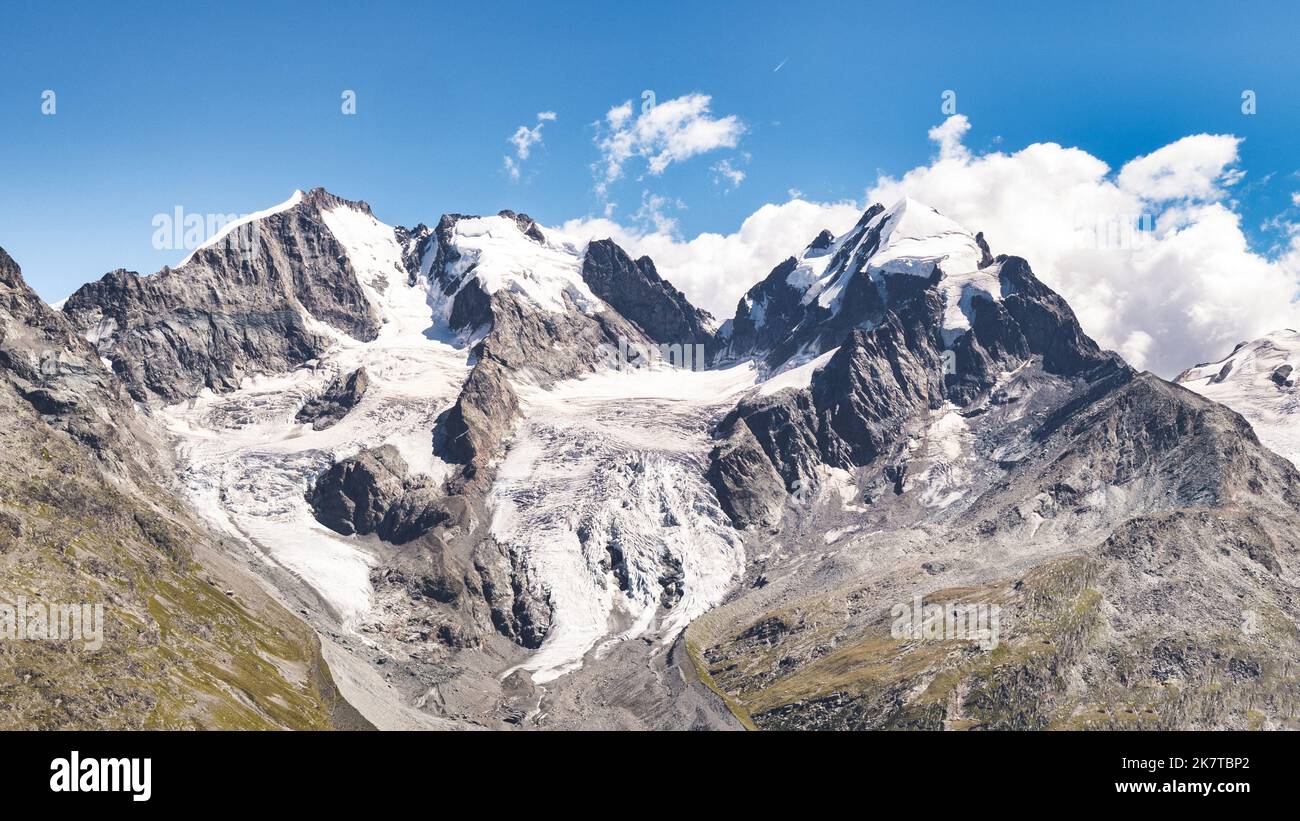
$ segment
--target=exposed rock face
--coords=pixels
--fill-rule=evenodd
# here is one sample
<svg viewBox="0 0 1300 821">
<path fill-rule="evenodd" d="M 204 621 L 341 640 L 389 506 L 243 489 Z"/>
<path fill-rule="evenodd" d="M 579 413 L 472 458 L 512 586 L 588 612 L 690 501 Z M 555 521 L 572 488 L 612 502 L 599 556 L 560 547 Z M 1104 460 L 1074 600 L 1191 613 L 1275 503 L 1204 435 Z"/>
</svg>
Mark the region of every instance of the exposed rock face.
<svg viewBox="0 0 1300 821">
<path fill-rule="evenodd" d="M 547 601 L 530 593 L 532 586 L 528 582 L 528 569 L 519 563 L 518 556 L 489 538 L 481 541 L 475 549 L 473 559 L 485 599 L 490 609 L 492 623 L 499 632 L 524 647 L 532 649 L 540 647 L 551 627 L 551 610 Z"/>
<path fill-rule="evenodd" d="M 682 293 L 659 275 L 652 260 L 644 256 L 634 261 L 610 239 L 590 242 L 583 260 L 582 277 L 596 295 L 641 329 L 651 339 L 662 344 L 706 344 L 712 341 L 711 316 L 706 312 L 694 308 Z"/>
<path fill-rule="evenodd" d="M 320 395 L 307 401 L 296 417 L 298 421 L 311 424 L 315 430 L 327 429 L 339 421 L 360 402 L 369 384 L 369 378 L 364 366 L 331 382 Z"/>
<path fill-rule="evenodd" d="M 386 445 L 337 463 L 318 478 L 308 497 L 317 519 L 323 524 L 344 535 L 372 533 L 393 544 L 402 544 L 420 536 L 449 517 L 438 504 L 441 495 L 431 486 L 408 478 L 409 467 L 394 447 Z"/>
<path fill-rule="evenodd" d="M 238 226 L 213 244 L 199 249 L 182 266 L 145 277 L 119 269 L 80 289 L 66 301 L 63 311 L 76 329 L 94 342 L 138 401 L 156 397 L 170 403 L 193 396 L 204 387 L 219 391 L 231 389 L 247 374 L 286 371 L 320 355 L 332 340 L 313 328 L 316 322 L 363 341 L 375 338 L 380 324 L 342 247 L 323 224 L 321 210 L 341 206 L 370 211 L 364 203 L 348 203 L 317 188 L 283 211 Z"/>
<path fill-rule="evenodd" d="M 149 420 L 137 413 L 124 387 L 60 313 L 49 308 L 30 290 L 13 260 L 0 248 L 0 602 L 12 608 L 20 597 L 43 606 L 78 606 L 85 640 L 0 641 L 0 729 L 67 729 L 324 728 L 366 725 L 337 694 L 313 632 L 232 567 L 221 554 L 219 540 L 182 501 L 168 479 L 172 464 Z"/>
<path fill-rule="evenodd" d="M 0 365 L 16 392 L 51 426 L 66 432 L 87 445 L 101 458 L 115 460 L 123 444 L 148 435 L 139 426 L 121 382 L 105 369 L 92 347 L 79 337 L 60 314 L 49 308 L 26 284 L 16 263 L 0 248 Z M 152 444 L 143 448 L 144 455 L 151 452 Z"/>
<path fill-rule="evenodd" d="M 737 526 L 744 528 L 751 525 L 770 526 L 779 520 L 783 502 L 787 499 L 785 481 L 775 469 L 771 460 L 747 425 L 736 425 L 729 436 L 711 452 L 707 478 L 717 492 L 722 508 Z"/>
</svg>

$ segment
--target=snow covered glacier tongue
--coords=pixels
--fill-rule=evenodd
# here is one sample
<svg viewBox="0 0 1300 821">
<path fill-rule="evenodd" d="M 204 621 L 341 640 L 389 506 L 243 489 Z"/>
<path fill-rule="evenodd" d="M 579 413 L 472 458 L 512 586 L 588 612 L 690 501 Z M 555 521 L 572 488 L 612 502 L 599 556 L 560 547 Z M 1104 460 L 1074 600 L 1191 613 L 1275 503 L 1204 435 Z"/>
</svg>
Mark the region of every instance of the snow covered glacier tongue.
<svg viewBox="0 0 1300 821">
<path fill-rule="evenodd" d="M 580 666 L 585 655 L 613 631 L 615 641 L 656 634 L 662 647 L 668 645 L 690 621 L 720 602 L 744 567 L 744 549 L 705 479 L 711 423 L 753 382 L 753 369 L 745 364 L 725 371 L 685 372 L 665 366 L 642 372 L 606 371 L 523 393 L 524 419 L 509 442 L 492 491 L 492 536 L 510 547 L 532 571 L 531 580 L 552 607 L 552 626 L 538 652 L 521 665 L 540 684 Z"/>
<path fill-rule="evenodd" d="M 447 320 L 453 331 L 474 340 L 478 363 L 459 405 L 463 436 L 485 441 L 486 447 L 465 454 L 467 487 L 483 494 L 492 540 L 509 553 L 522 597 L 545 605 L 549 620 L 536 653 L 518 666 L 542 684 L 578 667 L 592 649 L 652 633 L 668 645 L 692 619 L 720 601 L 744 565 L 743 550 L 703 476 L 709 448 L 708 431 L 733 396 L 753 383 L 753 369 L 745 365 L 720 372 L 697 372 L 660 366 L 628 371 L 608 367 L 607 351 L 654 344 L 701 345 L 712 340 L 706 318 L 660 277 L 646 258 L 635 262 L 610 242 L 578 243 L 509 212 L 493 217 L 446 217 L 429 239 L 423 268 L 442 286 Z M 495 480 L 475 489 L 481 475 Z M 520 631 L 536 636 L 535 624 Z"/>
</svg>

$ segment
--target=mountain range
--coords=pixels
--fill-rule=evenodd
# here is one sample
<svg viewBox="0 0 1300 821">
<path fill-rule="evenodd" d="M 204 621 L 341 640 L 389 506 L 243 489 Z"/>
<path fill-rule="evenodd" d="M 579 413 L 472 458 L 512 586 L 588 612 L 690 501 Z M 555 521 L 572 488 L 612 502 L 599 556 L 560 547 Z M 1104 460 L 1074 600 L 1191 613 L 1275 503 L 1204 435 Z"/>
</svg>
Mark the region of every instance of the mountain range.
<svg viewBox="0 0 1300 821">
<path fill-rule="evenodd" d="M 82 287 L 54 311 L 30 292 L 13 261 L 0 251 L 0 400 L 7 406 L 0 455 L 10 465 L 0 497 L 0 564 L 5 594 L 106 602 L 110 632 L 98 654 L 37 642 L 0 643 L 6 726 L 756 729 L 1295 728 L 1300 652 L 1300 440 L 1291 435 L 1298 335 L 1279 332 L 1167 382 L 1100 348 L 1025 259 L 993 251 L 984 239 L 914 199 L 870 207 L 846 234 L 820 233 L 755 283 L 721 324 L 665 279 L 649 257 L 633 258 L 612 241 L 572 238 L 517 213 L 442 216 L 433 228 L 385 226 L 367 205 L 316 189 L 226 227 L 179 264 L 146 277 L 120 269 Z M 978 634 L 953 634 L 965 613 L 982 613 Z"/>
</svg>

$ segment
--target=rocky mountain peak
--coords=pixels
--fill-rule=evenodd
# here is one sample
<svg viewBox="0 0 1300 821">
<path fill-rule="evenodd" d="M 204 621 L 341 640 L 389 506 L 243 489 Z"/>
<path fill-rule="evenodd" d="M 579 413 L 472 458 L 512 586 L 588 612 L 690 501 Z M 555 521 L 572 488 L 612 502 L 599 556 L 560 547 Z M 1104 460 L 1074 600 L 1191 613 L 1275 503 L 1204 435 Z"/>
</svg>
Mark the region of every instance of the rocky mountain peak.
<svg viewBox="0 0 1300 821">
<path fill-rule="evenodd" d="M 836 238 L 823 231 L 797 256 L 785 260 L 741 299 L 735 317 L 722 328 L 719 348 L 721 361 L 756 358 L 772 373 L 797 366 L 833 348 L 854 328 L 869 328 L 880 322 L 885 313 L 926 288 L 939 291 L 944 305 L 939 322 L 945 347 L 971 332 L 977 298 L 999 303 L 1004 295 L 997 264 L 980 235 L 974 235 L 926 204 L 907 197 L 888 208 L 878 203 L 865 210 L 853 229 Z"/>
<path fill-rule="evenodd" d="M 62 311 L 83 336 L 92 341 L 138 400 L 157 398 L 170 402 L 193 396 L 202 388 L 231 389 L 247 374 L 285 370 L 318 356 L 335 338 L 374 339 L 381 325 L 379 310 L 366 291 L 383 282 L 361 280 L 358 271 L 372 263 L 370 225 L 377 225 L 366 203 L 349 201 L 317 188 L 305 194 L 298 190 L 287 201 L 229 223 L 192 252 L 177 268 L 167 267 L 148 277 L 118 269 L 79 289 L 65 303 Z M 406 271 L 393 269 L 391 279 L 402 279 Z"/>
</svg>

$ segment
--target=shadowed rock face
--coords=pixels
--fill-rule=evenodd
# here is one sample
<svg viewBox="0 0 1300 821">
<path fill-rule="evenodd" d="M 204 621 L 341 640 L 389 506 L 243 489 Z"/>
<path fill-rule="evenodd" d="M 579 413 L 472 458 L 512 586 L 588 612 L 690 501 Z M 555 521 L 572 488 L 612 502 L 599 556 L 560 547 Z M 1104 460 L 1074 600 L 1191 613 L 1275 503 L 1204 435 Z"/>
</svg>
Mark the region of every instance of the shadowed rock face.
<svg viewBox="0 0 1300 821">
<path fill-rule="evenodd" d="M 706 344 L 712 342 L 712 333 L 709 328 L 712 318 L 708 313 L 694 308 L 682 293 L 659 275 L 651 259 L 644 256 L 634 261 L 610 239 L 590 242 L 582 265 L 582 277 L 595 294 L 636 325 L 653 341 L 666 344 Z"/>
<path fill-rule="evenodd" d="M 739 441 L 720 446 L 712 456 L 714 463 L 732 458 L 746 464 L 753 459 L 749 438 L 765 453 L 784 486 L 815 487 L 817 465 L 848 469 L 865 466 L 892 455 L 916 417 L 949 402 L 962 407 L 990 393 L 1001 375 L 1034 360 L 1049 374 L 1073 378 L 1100 368 L 1124 368 L 1083 333 L 1072 311 L 1061 298 L 1037 280 L 1023 259 L 998 257 L 1004 297 L 1000 303 L 975 295 L 971 331 L 956 340 L 948 355 L 953 367 L 945 367 L 945 345 L 940 333 L 944 306 L 940 294 L 930 286 L 902 297 L 867 329 L 853 328 L 827 346 L 838 349 L 812 377 L 808 389 L 784 391 L 743 401 L 720 425 L 720 436 L 730 439 L 742 424 L 748 431 Z M 720 465 L 710 471 L 724 506 L 740 528 L 771 519 L 776 509 L 754 510 L 753 497 L 775 500 L 780 492 L 769 475 L 759 474 L 765 488 L 745 490 L 752 499 L 740 502 L 729 497 L 738 490 L 722 477 L 754 473 L 752 467 Z"/>
<path fill-rule="evenodd" d="M 297 421 L 311 424 L 315 430 L 327 429 L 339 421 L 360 402 L 369 384 L 369 378 L 366 369 L 362 367 L 331 382 L 320 395 L 307 401 L 296 416 Z"/>
<path fill-rule="evenodd" d="M 369 211 L 368 205 L 344 201 L 316 188 L 290 209 L 241 225 L 211 246 L 199 249 L 184 265 L 146 277 L 119 269 L 79 289 L 65 303 L 63 312 L 79 332 L 95 340 L 100 355 L 108 358 L 137 401 L 156 397 L 170 403 L 193 396 L 204 387 L 219 391 L 235 388 L 242 377 L 257 372 L 283 372 L 320 355 L 331 341 L 311 327 L 314 320 L 360 340 L 371 340 L 378 334 L 379 320 L 365 296 L 345 252 L 323 223 L 320 212 L 340 206 Z"/>
<path fill-rule="evenodd" d="M 438 503 L 441 496 L 434 487 L 408 478 L 409 468 L 394 446 L 386 445 L 337 463 L 319 477 L 307 497 L 318 521 L 343 535 L 374 534 L 391 543 L 402 544 L 418 537 L 449 518 Z"/>
</svg>

